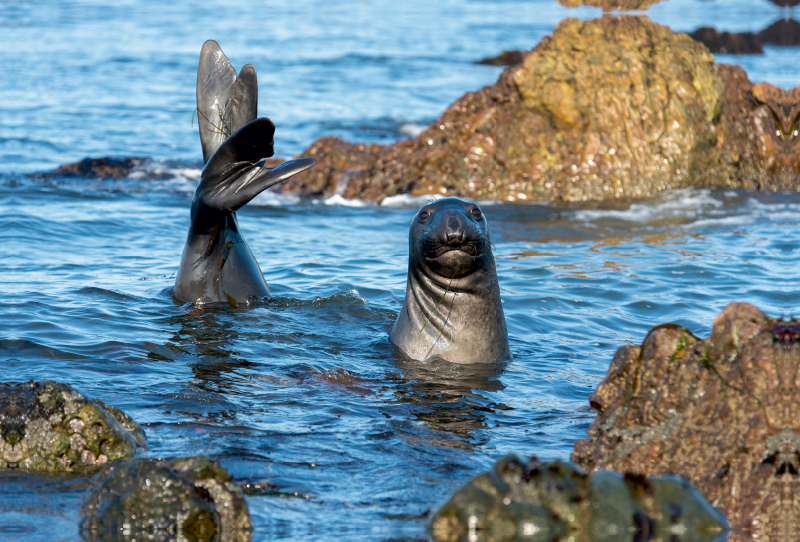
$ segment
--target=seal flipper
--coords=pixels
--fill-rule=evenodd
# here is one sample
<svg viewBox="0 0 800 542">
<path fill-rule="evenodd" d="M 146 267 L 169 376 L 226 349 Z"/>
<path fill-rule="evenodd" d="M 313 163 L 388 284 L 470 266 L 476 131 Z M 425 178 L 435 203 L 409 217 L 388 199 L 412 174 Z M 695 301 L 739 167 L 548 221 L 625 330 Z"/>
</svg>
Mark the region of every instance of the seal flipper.
<svg viewBox="0 0 800 542">
<path fill-rule="evenodd" d="M 273 136 L 275 127 L 270 119 L 262 117 L 247 124 L 235 133 L 220 146 L 205 166 L 192 205 L 192 225 L 194 233 L 206 233 L 212 230 L 222 218 L 237 210 L 268 188 L 314 165 L 317 160 L 310 158 L 306 158 L 288 161 L 272 169 L 266 168 L 260 159 L 273 156 Z"/>
<path fill-rule="evenodd" d="M 192 204 L 191 225 L 182 257 L 174 292 L 175 297 L 182 301 L 198 303 L 225 303 L 236 304 L 244 302 L 251 296 L 262 297 L 268 295 L 268 288 L 258 265 L 239 230 L 235 212 L 264 190 L 314 165 L 317 160 L 310 158 L 291 160 L 271 169 L 265 167 L 261 159 L 273 155 L 274 124 L 267 118 L 259 118 L 245 125 L 222 143 L 204 167 Z"/>
<path fill-rule="evenodd" d="M 237 78 L 236 72 L 216 41 L 209 40 L 204 43 L 201 51 L 198 69 L 196 93 L 199 129 L 204 159 L 206 163 L 218 148 L 230 135 L 249 122 L 257 118 L 257 79 L 255 67 L 251 64 L 244 65 Z"/>
</svg>

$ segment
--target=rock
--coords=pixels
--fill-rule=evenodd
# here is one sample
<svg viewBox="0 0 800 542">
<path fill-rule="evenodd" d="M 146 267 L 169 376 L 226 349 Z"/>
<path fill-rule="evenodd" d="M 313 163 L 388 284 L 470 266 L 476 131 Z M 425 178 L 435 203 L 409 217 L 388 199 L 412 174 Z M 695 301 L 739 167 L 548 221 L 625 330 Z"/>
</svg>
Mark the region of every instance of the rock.
<svg viewBox="0 0 800 542">
<path fill-rule="evenodd" d="M 542 463 L 533 458 L 525 464 L 514 456 L 507 456 L 496 463 L 493 469 L 474 478 L 437 511 L 430 523 L 430 532 L 435 542 L 509 542 L 513 541 L 550 542 L 615 542 L 642 540 L 709 542 L 722 539 L 729 528 L 725 518 L 688 484 L 675 476 L 647 478 L 635 475 L 601 472 L 588 477 L 577 465 L 564 462 Z"/>
<path fill-rule="evenodd" d="M 729 519 L 734 528 L 729 542 L 750 540 L 793 541 L 800 537 L 800 406 L 800 320 L 771 319 L 750 304 L 731 304 L 716 318 L 710 338 L 700 340 L 679 326 L 659 326 L 650 332 L 641 347 L 626 346 L 619 350 L 605 378 L 589 401 L 599 411 L 586 439 L 576 443 L 572 459 L 589 472 L 611 469 L 649 476 L 672 474 L 683 477 Z"/>
<path fill-rule="evenodd" d="M 132 419 L 118 409 L 104 405 L 101 401 L 86 398 L 68 385 L 47 381 L 39 383 L 31 382 L 15 384 L 0 384 L 0 470 L 12 469 L 51 475 L 62 473 L 92 473 L 107 463 L 131 457 L 136 450 L 147 446 L 144 432 Z"/>
<path fill-rule="evenodd" d="M 378 201 L 405 192 L 415 196 L 437 194 L 510 201 L 548 199 L 575 201 L 651 195 L 663 190 L 700 184 L 742 188 L 737 161 L 719 141 L 717 128 L 724 105 L 725 84 L 709 51 L 685 34 L 676 33 L 641 16 L 606 16 L 592 21 L 565 20 L 527 56 L 522 64 L 506 69 L 495 84 L 460 98 L 442 116 L 418 137 L 388 146 L 350 144 L 331 137 L 319 140 L 302 154 L 317 158 L 318 166 L 283 184 L 281 190 L 308 195 L 341 193 L 344 197 Z"/>
<path fill-rule="evenodd" d="M 615 10 L 626 11 L 642 11 L 647 9 L 651 6 L 663 0 L 558 0 L 561 5 L 571 8 L 586 6 L 600 7 L 606 12 Z"/>
<path fill-rule="evenodd" d="M 136 157 L 132 157 L 117 159 L 110 157 L 104 157 L 100 158 L 86 158 L 78 162 L 62 165 L 52 172 L 44 175 L 52 177 L 75 176 L 91 179 L 120 179 L 128 176 L 134 171 L 150 160 L 146 158 Z"/>
<path fill-rule="evenodd" d="M 793 46 L 800 45 L 800 22 L 793 19 L 780 19 L 765 29 L 758 33 L 758 37 L 762 43 L 768 43 L 779 46 Z"/>
<path fill-rule="evenodd" d="M 499 55 L 495 57 L 485 58 L 476 62 L 476 64 L 503 66 L 512 66 L 521 63 L 524 59 L 525 53 L 522 51 L 513 50 L 515 51 L 504 51 Z"/>
<path fill-rule="evenodd" d="M 706 46 L 712 53 L 725 54 L 763 54 L 763 48 L 758 36 L 750 32 L 739 33 L 723 32 L 721 33 L 713 28 L 707 27 L 703 27 L 690 34 L 692 38 Z"/>
<path fill-rule="evenodd" d="M 127 461 L 110 465 L 95 476 L 89 497 L 82 507 L 81 531 L 88 541 L 120 542 L 146 541 L 244 542 L 249 540 L 252 528 L 246 502 L 240 490 L 230 479 L 229 475 L 219 464 L 204 457 L 177 459 L 171 463 L 147 459 Z"/>
</svg>

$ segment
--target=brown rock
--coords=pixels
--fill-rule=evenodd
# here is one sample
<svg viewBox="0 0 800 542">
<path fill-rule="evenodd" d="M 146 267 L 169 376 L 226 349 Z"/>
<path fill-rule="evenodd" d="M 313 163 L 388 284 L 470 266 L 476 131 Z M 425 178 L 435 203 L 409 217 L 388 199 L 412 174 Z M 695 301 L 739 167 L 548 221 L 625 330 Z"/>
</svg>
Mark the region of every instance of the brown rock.
<svg viewBox="0 0 800 542">
<path fill-rule="evenodd" d="M 759 33 L 758 36 L 762 43 L 768 43 L 780 46 L 793 46 L 800 45 L 800 22 L 793 19 L 780 19 Z"/>
<path fill-rule="evenodd" d="M 495 57 L 485 58 L 476 62 L 476 64 L 503 66 L 512 66 L 521 63 L 525 57 L 525 52 L 514 50 L 512 51 L 504 51 L 499 55 Z"/>
<path fill-rule="evenodd" d="M 591 21 L 565 20 L 527 56 L 523 64 L 505 70 L 496 84 L 463 96 L 419 137 L 390 146 L 354 145 L 328 137 L 320 140 L 302 154 L 318 158 L 318 166 L 284 184 L 283 190 L 309 194 L 340 192 L 344 197 L 377 200 L 400 193 L 454 195 L 508 200 L 561 199 L 573 201 L 649 195 L 667 189 L 693 185 L 695 172 L 714 170 L 715 176 L 704 180 L 706 184 L 741 187 L 736 168 L 719 154 L 716 125 L 722 109 L 723 85 L 710 52 L 685 34 L 676 33 L 643 17 L 607 16 Z"/>
<path fill-rule="evenodd" d="M 701 341 L 677 326 L 660 326 L 651 331 L 640 348 L 626 347 L 619 350 L 608 374 L 589 401 L 599 412 L 586 440 L 578 441 L 571 459 L 589 471 L 611 469 L 649 476 L 674 473 L 688 480 L 716 507 L 725 514 L 735 530 L 729 542 L 751 540 L 792 541 L 800 537 L 800 434 L 800 321 L 771 319 L 749 304 L 732 304 L 717 317 L 710 338 Z"/>
<path fill-rule="evenodd" d="M 713 28 L 707 27 L 703 27 L 690 34 L 692 38 L 706 46 L 712 53 L 727 54 L 763 54 L 763 48 L 758 36 L 750 32 L 738 33 L 724 32 L 720 32 Z"/>
<path fill-rule="evenodd" d="M 651 6 L 663 0 L 559 0 L 559 3 L 567 7 L 572 8 L 587 6 L 601 7 L 606 12 L 615 10 L 626 11 L 642 11 L 647 9 Z"/>
<path fill-rule="evenodd" d="M 77 162 L 60 166 L 50 175 L 53 176 L 78 176 L 93 179 L 118 179 L 126 177 L 135 169 L 143 165 L 149 159 L 143 158 L 133 157 L 118 159 L 110 157 L 104 157 L 102 158 L 87 158 Z"/>
</svg>

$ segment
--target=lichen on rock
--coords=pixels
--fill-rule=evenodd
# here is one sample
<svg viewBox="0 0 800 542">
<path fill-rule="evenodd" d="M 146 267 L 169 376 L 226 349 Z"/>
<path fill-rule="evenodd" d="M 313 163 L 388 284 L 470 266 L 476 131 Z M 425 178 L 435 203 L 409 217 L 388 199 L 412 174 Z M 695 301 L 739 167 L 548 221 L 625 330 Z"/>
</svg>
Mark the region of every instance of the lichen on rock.
<svg viewBox="0 0 800 542">
<path fill-rule="evenodd" d="M 435 542 L 507 542 L 524 540 L 534 542 L 616 542 L 635 540 L 669 540 L 673 542 L 711 542 L 722 538 L 728 529 L 725 518 L 715 510 L 687 482 L 671 476 L 650 478 L 613 472 L 603 472 L 588 476 L 575 464 L 564 462 L 542 463 L 533 458 L 525 464 L 514 456 L 507 456 L 496 463 L 492 469 L 472 479 L 435 513 L 430 523 L 430 532 Z"/>
<path fill-rule="evenodd" d="M 231 480 L 224 468 L 205 457 L 193 457 L 174 460 L 170 463 L 149 459 L 142 459 L 120 462 L 109 466 L 96 475 L 88 497 L 82 508 L 81 531 L 87 540 L 110 542 L 132 542 L 136 540 L 194 542 L 244 542 L 249 540 L 252 528 L 246 502 L 240 489 Z"/>
<path fill-rule="evenodd" d="M 688 480 L 716 507 L 724 513 L 734 528 L 729 542 L 754 539 L 786 542 L 800 538 L 800 481 L 800 341 L 800 321 L 771 319 L 750 304 L 731 304 L 716 318 L 710 338 L 701 340 L 679 326 L 659 326 L 650 332 L 641 347 L 625 346 L 618 351 L 605 378 L 589 401 L 599 411 L 586 439 L 576 443 L 572 459 L 588 471 L 612 469 L 646 475 L 676 474 Z"/>
<path fill-rule="evenodd" d="M 90 473 L 110 462 L 131 457 L 137 449 L 146 447 L 145 433 L 131 418 L 118 409 L 107 406 L 98 400 L 90 400 L 67 385 L 49 381 L 31 382 L 15 384 L 0 384 L 0 470 L 13 469 L 52 475 L 65 472 L 74 473 Z"/>
</svg>

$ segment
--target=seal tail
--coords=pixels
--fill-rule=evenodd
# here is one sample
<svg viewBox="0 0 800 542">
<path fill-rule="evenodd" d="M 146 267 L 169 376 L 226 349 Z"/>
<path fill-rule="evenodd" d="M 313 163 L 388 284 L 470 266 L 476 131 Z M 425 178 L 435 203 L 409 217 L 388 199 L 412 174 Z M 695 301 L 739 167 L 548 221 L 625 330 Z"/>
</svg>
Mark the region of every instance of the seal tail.
<svg viewBox="0 0 800 542">
<path fill-rule="evenodd" d="M 211 231 L 221 219 L 239 209 L 263 191 L 314 165 L 317 161 L 312 158 L 303 158 L 287 161 L 274 168 L 267 168 L 261 159 L 273 156 L 273 138 L 275 127 L 270 119 L 262 117 L 246 124 L 222 143 L 206 164 L 203 170 L 200 183 L 196 191 L 192 207 L 193 230 L 197 233 Z"/>
<path fill-rule="evenodd" d="M 207 162 L 225 140 L 244 125 L 256 119 L 258 94 L 256 70 L 252 64 L 244 65 L 237 78 L 236 72 L 216 41 L 207 40 L 201 50 L 198 69 L 196 93 L 199 129 L 204 161 Z"/>
</svg>

